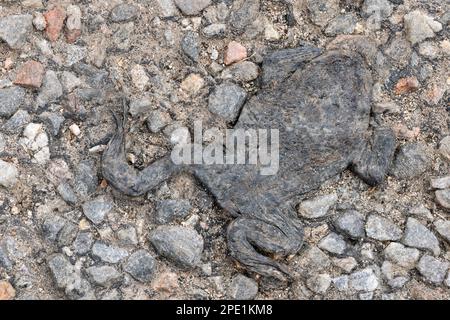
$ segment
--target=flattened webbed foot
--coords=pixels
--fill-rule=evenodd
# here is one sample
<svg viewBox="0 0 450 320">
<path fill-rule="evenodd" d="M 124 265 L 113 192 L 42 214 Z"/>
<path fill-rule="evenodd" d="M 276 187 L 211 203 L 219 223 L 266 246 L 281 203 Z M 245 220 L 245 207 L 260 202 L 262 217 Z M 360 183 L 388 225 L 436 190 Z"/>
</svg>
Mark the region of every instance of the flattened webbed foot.
<svg viewBox="0 0 450 320">
<path fill-rule="evenodd" d="M 284 221 L 278 225 L 271 224 L 262 220 L 241 217 L 232 222 L 228 228 L 228 246 L 232 256 L 249 270 L 270 278 L 274 278 L 282 281 L 289 280 L 293 277 L 287 266 L 272 259 L 265 255 L 287 256 L 298 252 L 302 246 L 303 240 L 303 231 L 301 225 L 284 217 Z"/>
<path fill-rule="evenodd" d="M 374 130 L 371 140 L 358 158 L 353 161 L 352 169 L 363 181 L 372 186 L 377 185 L 384 181 L 386 175 L 392 162 L 396 148 L 396 137 L 394 132 L 388 128 L 379 128 Z"/>
</svg>

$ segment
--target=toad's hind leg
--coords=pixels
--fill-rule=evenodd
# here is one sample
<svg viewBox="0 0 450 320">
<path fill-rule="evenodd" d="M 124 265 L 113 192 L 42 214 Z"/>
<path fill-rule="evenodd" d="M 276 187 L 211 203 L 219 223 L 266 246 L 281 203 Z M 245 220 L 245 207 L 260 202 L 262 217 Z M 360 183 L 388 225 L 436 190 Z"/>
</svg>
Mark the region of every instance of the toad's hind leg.
<svg viewBox="0 0 450 320">
<path fill-rule="evenodd" d="M 384 179 L 393 159 L 396 148 L 396 137 L 393 131 L 388 128 L 379 128 L 374 130 L 371 140 L 368 143 L 352 164 L 352 170 L 363 180 L 368 184 L 372 186 L 380 184 Z"/>
<path fill-rule="evenodd" d="M 260 219 L 252 217 L 241 217 L 232 222 L 228 228 L 228 246 L 232 256 L 247 269 L 262 275 L 284 281 L 292 276 L 287 266 L 268 257 L 267 255 L 286 256 L 297 253 L 301 248 L 303 241 L 303 230 L 300 223 L 291 217 L 282 215 L 277 213 L 274 215 L 266 218 Z"/>
</svg>

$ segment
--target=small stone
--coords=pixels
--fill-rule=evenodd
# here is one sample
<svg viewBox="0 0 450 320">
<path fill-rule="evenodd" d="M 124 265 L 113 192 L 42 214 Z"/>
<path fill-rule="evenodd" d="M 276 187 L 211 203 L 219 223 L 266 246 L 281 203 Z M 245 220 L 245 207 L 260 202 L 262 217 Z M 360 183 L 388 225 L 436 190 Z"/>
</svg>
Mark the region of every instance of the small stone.
<svg viewBox="0 0 450 320">
<path fill-rule="evenodd" d="M 337 290 L 342 292 L 348 290 L 349 276 L 345 275 L 341 276 L 339 276 L 332 279 L 332 282 L 334 286 Z"/>
<path fill-rule="evenodd" d="M 410 217 L 407 221 L 406 225 L 405 234 L 402 243 L 408 246 L 420 249 L 425 249 L 430 251 L 434 253 L 432 254 L 439 255 L 440 253 L 439 242 L 435 235 L 426 227 L 417 220 Z"/>
<path fill-rule="evenodd" d="M 280 39 L 280 35 L 279 33 L 271 23 L 267 23 L 265 27 L 264 36 L 264 38 L 268 41 L 276 41 Z"/>
<path fill-rule="evenodd" d="M 364 216 L 358 212 L 353 210 L 351 210 L 344 213 L 338 215 L 334 220 L 334 225 L 339 232 L 343 233 L 351 238 L 356 239 L 364 238 L 365 236 L 364 226 L 365 224 Z"/>
<path fill-rule="evenodd" d="M 89 278 L 94 284 L 99 285 L 105 287 L 110 287 L 114 285 L 119 282 L 122 278 L 121 274 L 112 266 L 94 266 L 86 269 L 86 272 Z"/>
<path fill-rule="evenodd" d="M 189 200 L 185 200 L 181 199 L 182 200 L 165 200 L 159 201 L 156 207 L 156 214 L 155 219 L 158 224 L 167 224 L 177 219 L 182 219 L 186 217 L 189 213 L 191 209 L 191 205 Z"/>
<path fill-rule="evenodd" d="M 193 96 L 197 94 L 203 87 L 205 83 L 203 78 L 200 75 L 196 74 L 191 74 L 183 80 L 180 87 L 182 91 L 188 95 Z"/>
<path fill-rule="evenodd" d="M 50 132 L 56 137 L 59 133 L 61 126 L 65 120 L 63 116 L 58 113 L 50 112 L 44 112 L 38 116 L 44 122 L 46 122 Z"/>
<path fill-rule="evenodd" d="M 78 199 L 75 193 L 70 185 L 66 182 L 63 182 L 58 185 L 57 190 L 60 195 L 63 199 L 65 201 L 69 204 L 74 205 L 76 205 L 78 203 Z"/>
<path fill-rule="evenodd" d="M 221 37 L 222 37 L 225 35 L 226 29 L 226 24 L 218 23 L 213 23 L 215 24 L 211 24 L 204 28 L 202 30 L 203 35 L 208 38 Z"/>
<path fill-rule="evenodd" d="M 232 299 L 237 300 L 253 300 L 256 296 L 258 292 L 258 284 L 252 279 L 239 274 L 234 277 L 228 289 L 228 294 Z"/>
<path fill-rule="evenodd" d="M 196 15 L 200 14 L 203 10 L 211 4 L 211 0 L 174 0 L 174 1 L 177 6 L 182 12 L 183 14 L 188 15 Z"/>
<path fill-rule="evenodd" d="M 171 117 L 169 113 L 164 111 L 157 110 L 152 112 L 147 120 L 147 126 L 152 133 L 158 133 L 162 130 L 172 121 Z"/>
<path fill-rule="evenodd" d="M 437 58 L 439 54 L 439 47 L 430 42 L 427 41 L 419 44 L 419 54 L 427 58 L 432 60 Z"/>
<path fill-rule="evenodd" d="M 433 215 L 432 215 L 430 210 L 422 204 L 421 204 L 410 209 L 409 212 L 410 215 L 413 215 L 422 219 L 430 221 L 434 220 Z"/>
<path fill-rule="evenodd" d="M 104 196 L 100 196 L 90 201 L 86 202 L 82 205 L 84 215 L 91 221 L 95 224 L 99 224 L 102 223 L 108 213 L 112 210 L 113 206 L 113 201 L 108 197 Z"/>
<path fill-rule="evenodd" d="M 306 275 L 311 275 L 318 272 L 324 270 L 330 266 L 331 262 L 328 256 L 321 250 L 315 246 L 312 246 L 301 256 L 299 262 L 299 266 L 302 272 Z"/>
<path fill-rule="evenodd" d="M 331 19 L 335 17 L 339 12 L 339 0 L 306 0 L 306 7 L 310 13 L 310 17 L 313 23 L 321 27 L 325 27 Z"/>
<path fill-rule="evenodd" d="M 235 84 L 228 83 L 224 83 L 216 87 L 213 93 L 209 97 L 209 111 L 221 117 L 225 120 L 230 122 L 234 122 L 237 118 L 241 109 L 245 102 L 247 95 L 246 91 L 239 86 Z"/>
<path fill-rule="evenodd" d="M 436 200 L 437 203 L 444 208 L 449 209 L 450 209 L 450 189 L 445 189 L 443 190 L 439 190 L 435 192 Z"/>
<path fill-rule="evenodd" d="M 355 258 L 351 257 L 347 257 L 345 258 L 333 258 L 332 261 L 334 265 L 340 268 L 349 274 L 358 264 Z"/>
<path fill-rule="evenodd" d="M 392 170 L 392 174 L 399 179 L 410 179 L 419 176 L 425 172 L 429 168 L 431 163 L 430 154 L 430 150 L 425 144 L 421 143 L 407 143 L 401 147 L 395 159 Z"/>
<path fill-rule="evenodd" d="M 81 18 L 82 15 L 80 7 L 76 5 L 69 5 L 67 8 L 66 32 L 66 39 L 68 43 L 73 43 L 78 39 L 81 34 L 81 29 L 82 25 Z"/>
<path fill-rule="evenodd" d="M 426 39 L 434 37 L 436 33 L 442 30 L 442 24 L 436 21 L 435 20 L 419 10 L 415 10 L 405 15 L 404 18 L 405 31 L 408 39 L 413 45 L 417 43 L 421 42 Z"/>
<path fill-rule="evenodd" d="M 362 11 L 364 15 L 369 17 L 367 21 L 367 25 L 370 30 L 379 30 L 381 27 L 381 22 L 392 14 L 392 6 L 388 0 L 365 0 L 362 7 Z"/>
<path fill-rule="evenodd" d="M 398 64 L 402 66 L 406 66 L 409 62 L 412 54 L 412 49 L 410 43 L 405 39 L 403 35 L 396 35 L 392 40 L 385 51 L 386 55 L 393 60 Z"/>
<path fill-rule="evenodd" d="M 424 255 L 420 260 L 417 267 L 418 270 L 425 279 L 430 282 L 436 284 L 441 284 L 444 280 L 450 265 L 449 262 L 444 261 L 440 260 L 428 255 Z"/>
<path fill-rule="evenodd" d="M 43 233 L 45 238 L 50 241 L 54 242 L 58 240 L 58 236 L 61 232 L 67 222 L 64 218 L 57 216 L 50 216 L 45 219 L 42 226 Z"/>
<path fill-rule="evenodd" d="M 27 8 L 38 9 L 42 8 L 44 7 L 42 1 L 40 0 L 22 0 L 21 3 L 21 5 Z"/>
<path fill-rule="evenodd" d="M 335 233 L 330 233 L 319 242 L 318 247 L 321 249 L 328 251 L 328 252 L 340 255 L 344 253 L 347 247 L 347 245 L 343 237 Z"/>
<path fill-rule="evenodd" d="M 16 166 L 10 163 L 0 160 L 0 186 L 4 187 L 8 189 L 13 187 L 17 183 L 18 173 Z"/>
<path fill-rule="evenodd" d="M 328 36 L 335 36 L 339 34 L 352 34 L 355 29 L 357 21 L 357 17 L 353 14 L 347 14 L 343 15 L 340 15 L 334 18 L 328 25 L 324 33 Z"/>
<path fill-rule="evenodd" d="M 310 200 L 303 201 L 300 205 L 298 210 L 300 215 L 305 218 L 311 219 L 320 218 L 324 217 L 329 211 L 332 206 L 334 206 L 337 201 L 337 194 L 330 194 L 328 195 L 319 196 Z"/>
<path fill-rule="evenodd" d="M 231 66 L 227 68 L 223 71 L 221 75 L 222 79 L 226 80 L 230 79 L 239 82 L 249 82 L 257 79 L 259 75 L 259 70 L 258 66 L 254 63 L 250 61 L 242 61 Z"/>
<path fill-rule="evenodd" d="M 449 161 L 450 161 L 450 136 L 446 136 L 440 141 L 439 146 L 439 151 L 442 156 Z M 0 95 L 1 97 L 1 93 Z"/>
<path fill-rule="evenodd" d="M 138 16 L 139 12 L 138 8 L 136 6 L 129 4 L 123 3 L 125 4 L 120 4 L 114 7 L 111 12 L 110 16 L 110 20 L 113 22 L 127 22 L 133 20 Z"/>
<path fill-rule="evenodd" d="M 66 16 L 65 10 L 58 6 L 57 6 L 51 10 L 47 11 L 44 15 L 47 24 L 46 31 L 47 38 L 52 42 L 54 42 L 58 39 L 60 34 L 63 27 Z"/>
<path fill-rule="evenodd" d="M 35 28 L 39 31 L 44 31 L 47 25 L 45 18 L 42 13 L 38 12 L 35 12 L 33 15 L 33 24 Z"/>
<path fill-rule="evenodd" d="M 135 65 L 132 69 L 130 73 L 132 80 L 132 81 L 136 88 L 137 88 L 141 91 L 145 90 L 150 80 L 148 76 L 144 67 L 140 65 Z"/>
<path fill-rule="evenodd" d="M 93 161 L 89 160 L 82 160 L 78 165 L 76 169 L 75 182 L 74 184 L 75 190 L 78 194 L 84 197 L 88 196 L 95 191 L 98 185 L 98 179 L 96 170 Z M 96 217 L 101 218 L 97 215 L 93 215 L 94 219 L 97 221 Z"/>
<path fill-rule="evenodd" d="M 94 242 L 94 238 L 91 232 L 79 232 L 75 240 L 72 245 L 75 253 L 80 255 L 84 255 L 88 253 L 91 249 Z"/>
<path fill-rule="evenodd" d="M 368 237 L 381 241 L 394 241 L 399 240 L 402 236 L 402 230 L 397 226 L 390 220 L 386 218 L 382 217 L 378 215 L 373 214 L 367 219 L 366 228 L 366 232 Z"/>
<path fill-rule="evenodd" d="M 81 131 L 78 125 L 76 124 L 72 124 L 69 128 L 70 132 L 75 136 L 79 136 L 81 133 Z"/>
<path fill-rule="evenodd" d="M 247 58 L 247 49 L 241 44 L 235 41 L 231 41 L 228 45 L 227 49 L 226 49 L 224 57 L 224 61 L 225 65 L 230 65 L 237 62 L 241 61 Z"/>
<path fill-rule="evenodd" d="M 96 241 L 98 242 L 95 242 L 92 248 L 92 255 L 98 258 L 102 261 L 108 263 L 115 264 L 121 261 L 127 257 L 128 257 L 128 253 L 126 250 L 116 246 L 112 245 L 108 245 L 104 243 L 100 242 Z"/>
<path fill-rule="evenodd" d="M 317 294 L 325 294 L 331 284 L 331 279 L 330 275 L 326 274 L 318 274 L 308 278 L 306 283 L 308 288 L 312 291 Z"/>
<path fill-rule="evenodd" d="M 433 105 L 438 105 L 441 100 L 446 92 L 446 89 L 445 84 L 439 83 L 434 83 L 432 84 L 431 84 L 426 94 L 426 102 L 430 105 L 435 106 Z"/>
<path fill-rule="evenodd" d="M 64 289 L 72 284 L 80 278 L 77 275 L 74 266 L 70 263 L 64 255 L 60 254 L 56 254 L 50 257 L 48 261 L 48 265 L 58 288 Z"/>
<path fill-rule="evenodd" d="M 233 2 L 233 6 L 229 22 L 233 29 L 239 33 L 246 31 L 247 27 L 254 23 L 258 16 L 260 9 L 261 3 L 260 5 L 260 0 L 239 0 Z"/>
<path fill-rule="evenodd" d="M 69 93 L 73 91 L 77 87 L 81 86 L 82 82 L 81 81 L 76 75 L 72 73 L 67 71 L 63 71 L 61 75 L 61 82 L 64 89 L 64 91 Z"/>
<path fill-rule="evenodd" d="M 450 243 L 450 221 L 441 219 L 436 221 L 435 220 L 434 225 L 436 230 L 439 234 L 442 237 L 448 242 Z"/>
<path fill-rule="evenodd" d="M 189 58 L 194 62 L 198 62 L 200 53 L 199 42 L 199 37 L 197 33 L 190 31 L 188 31 L 183 38 L 181 42 L 181 47 L 185 55 Z"/>
<path fill-rule="evenodd" d="M 174 0 L 157 0 L 160 10 L 160 16 L 164 18 L 168 18 L 177 15 L 177 9 L 173 1 Z"/>
<path fill-rule="evenodd" d="M 405 78 L 401 78 L 397 83 L 395 86 L 394 90 L 397 95 L 400 95 L 413 92 L 417 90 L 418 89 L 420 84 L 419 83 L 416 77 L 407 77 Z"/>
<path fill-rule="evenodd" d="M 0 89 L 0 117 L 5 117 L 9 118 L 17 111 L 22 104 L 24 100 L 25 96 L 25 91 L 22 87 L 14 86 L 8 88 Z"/>
<path fill-rule="evenodd" d="M 39 94 L 37 98 L 37 106 L 44 106 L 50 103 L 57 102 L 63 94 L 63 89 L 55 71 L 48 70 L 45 74 L 42 87 Z"/>
<path fill-rule="evenodd" d="M 408 248 L 399 243 L 393 242 L 388 245 L 384 251 L 384 254 L 387 259 L 404 268 L 410 270 L 414 268 L 420 256 L 420 251 L 416 249 L 412 248 Z"/>
<path fill-rule="evenodd" d="M 382 273 L 388 282 L 389 286 L 393 288 L 400 288 L 404 286 L 410 279 L 408 272 L 408 271 L 399 266 L 392 263 L 388 261 L 384 261 L 381 268 Z"/>
<path fill-rule="evenodd" d="M 194 229 L 176 226 L 161 226 L 150 233 L 150 241 L 159 254 L 174 262 L 179 266 L 186 269 L 195 267 L 195 266 L 199 265 L 203 249 L 204 242 L 202 236 L 197 233 Z"/>
<path fill-rule="evenodd" d="M 0 39 L 7 43 L 10 48 L 15 49 L 20 49 L 26 42 L 27 38 L 32 32 L 32 24 L 33 16 L 26 14 L 28 15 L 13 15 L 0 18 Z"/>
<path fill-rule="evenodd" d="M 434 189 L 445 189 L 450 188 L 450 176 L 444 176 L 446 177 L 434 178 L 436 179 L 431 179 L 431 187 Z"/>
<path fill-rule="evenodd" d="M 149 252 L 145 250 L 139 250 L 134 253 L 129 257 L 127 262 L 124 267 L 124 270 L 130 274 L 133 278 L 141 282 L 149 282 L 152 278 L 156 267 L 156 263 L 155 259 L 151 256 Z"/>
<path fill-rule="evenodd" d="M 375 291 L 378 287 L 379 281 L 372 268 L 365 268 L 365 269 L 352 273 L 349 277 L 349 283 L 350 287 L 357 291 L 370 292 Z"/>
<path fill-rule="evenodd" d="M 23 133 L 23 137 L 19 141 L 22 146 L 30 151 L 33 155 L 32 162 L 36 163 L 43 164 L 50 160 L 50 153 L 48 145 L 49 139 L 47 134 L 42 124 L 36 123 L 29 123 L 25 128 Z"/>
<path fill-rule="evenodd" d="M 131 226 L 129 226 L 124 228 L 117 231 L 117 237 L 121 244 L 126 245 L 137 245 L 138 243 L 138 237 L 137 232 L 135 228 Z"/>
<path fill-rule="evenodd" d="M 15 298 L 16 292 L 12 285 L 9 282 L 5 281 L 0 281 L 0 301 L 12 300 Z"/>
</svg>

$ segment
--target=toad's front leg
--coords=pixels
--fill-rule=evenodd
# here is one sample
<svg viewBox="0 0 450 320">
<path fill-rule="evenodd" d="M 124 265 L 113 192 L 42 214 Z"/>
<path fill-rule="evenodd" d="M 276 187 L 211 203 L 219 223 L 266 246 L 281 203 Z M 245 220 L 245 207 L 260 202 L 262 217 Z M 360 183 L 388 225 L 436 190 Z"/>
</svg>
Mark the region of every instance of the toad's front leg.
<svg viewBox="0 0 450 320">
<path fill-rule="evenodd" d="M 130 196 L 139 196 L 143 195 L 157 186 L 161 183 L 169 178 L 178 171 L 179 167 L 173 164 L 169 156 L 167 156 L 153 163 L 143 170 L 139 171 L 129 165 L 126 159 L 125 146 L 125 135 L 124 120 L 120 121 L 115 114 L 116 130 L 113 136 L 103 154 L 102 159 L 102 173 L 104 178 L 114 187 L 123 193 Z"/>
</svg>

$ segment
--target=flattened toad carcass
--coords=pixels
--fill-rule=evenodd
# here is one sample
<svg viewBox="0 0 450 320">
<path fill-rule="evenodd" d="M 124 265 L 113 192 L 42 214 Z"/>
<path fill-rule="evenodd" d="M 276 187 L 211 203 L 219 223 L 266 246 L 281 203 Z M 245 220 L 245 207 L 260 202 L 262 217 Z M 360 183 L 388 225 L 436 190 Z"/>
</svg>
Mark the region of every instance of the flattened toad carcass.
<svg viewBox="0 0 450 320">
<path fill-rule="evenodd" d="M 390 129 L 370 127 L 372 76 L 364 60 L 359 54 L 342 50 L 334 50 L 323 53 L 316 48 L 305 46 L 299 48 L 277 51 L 266 57 L 263 66 L 263 89 L 246 103 L 234 128 L 279 129 L 279 169 L 276 175 L 261 175 L 258 165 L 217 165 L 175 166 L 169 156 L 155 162 L 140 172 L 127 164 L 124 146 L 125 134 L 123 124 L 118 121 L 118 128 L 103 155 L 103 175 L 116 189 L 130 196 L 140 196 L 180 171 L 189 171 L 214 195 L 218 204 L 237 218 L 229 225 L 227 237 L 229 249 L 233 257 L 249 270 L 265 276 L 281 279 L 289 278 L 290 272 L 286 265 L 272 258 L 292 255 L 300 250 L 303 240 L 303 230 L 294 208 L 305 197 L 308 192 L 317 188 L 325 181 L 350 168 L 368 184 L 377 185 L 383 181 L 396 147 L 396 137 Z"/>
</svg>

